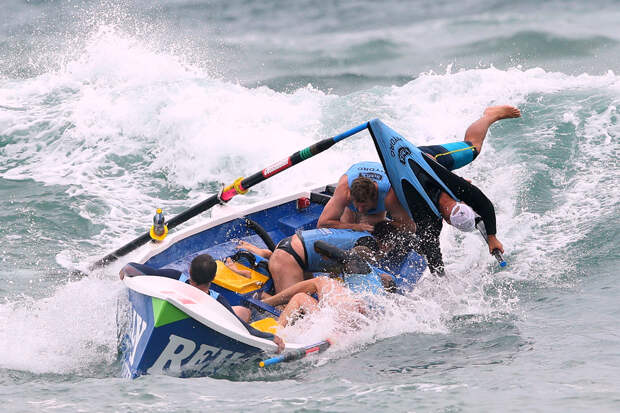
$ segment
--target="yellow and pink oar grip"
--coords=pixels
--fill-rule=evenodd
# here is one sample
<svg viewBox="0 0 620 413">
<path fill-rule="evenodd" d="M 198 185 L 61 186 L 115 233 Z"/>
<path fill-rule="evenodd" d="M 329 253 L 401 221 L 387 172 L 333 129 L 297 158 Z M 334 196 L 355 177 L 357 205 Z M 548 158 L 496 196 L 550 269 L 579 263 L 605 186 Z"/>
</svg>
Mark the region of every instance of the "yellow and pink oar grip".
<svg viewBox="0 0 620 413">
<path fill-rule="evenodd" d="M 241 177 L 236 180 L 230 185 L 223 188 L 219 195 L 219 199 L 223 202 L 227 202 L 231 199 L 238 194 L 244 194 L 248 192 L 248 189 L 244 189 L 241 184 L 241 182 L 245 178 Z"/>
</svg>

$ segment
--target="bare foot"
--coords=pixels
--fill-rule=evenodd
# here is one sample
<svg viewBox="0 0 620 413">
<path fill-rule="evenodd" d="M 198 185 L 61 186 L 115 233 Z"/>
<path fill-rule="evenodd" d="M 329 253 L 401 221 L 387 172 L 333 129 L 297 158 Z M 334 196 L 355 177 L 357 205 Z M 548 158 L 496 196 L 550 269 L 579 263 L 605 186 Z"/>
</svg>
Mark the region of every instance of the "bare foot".
<svg viewBox="0 0 620 413">
<path fill-rule="evenodd" d="M 507 105 L 501 105 L 497 106 L 491 106 L 486 108 L 482 117 L 470 125 L 470 126 L 466 131 L 464 140 L 474 145 L 478 153 L 481 153 L 483 143 L 490 125 L 501 119 L 512 118 L 517 118 L 521 116 L 519 109 L 513 106 Z"/>
<path fill-rule="evenodd" d="M 240 242 L 236 245 L 236 249 L 244 249 L 254 253 L 260 249 L 255 246 L 245 241 L 238 241 Z"/>
<path fill-rule="evenodd" d="M 484 117 L 488 117 L 492 119 L 492 122 L 503 119 L 510 118 L 517 118 L 521 116 L 519 109 L 513 106 L 507 105 L 501 105 L 499 106 L 492 106 L 485 109 L 484 113 Z"/>
</svg>

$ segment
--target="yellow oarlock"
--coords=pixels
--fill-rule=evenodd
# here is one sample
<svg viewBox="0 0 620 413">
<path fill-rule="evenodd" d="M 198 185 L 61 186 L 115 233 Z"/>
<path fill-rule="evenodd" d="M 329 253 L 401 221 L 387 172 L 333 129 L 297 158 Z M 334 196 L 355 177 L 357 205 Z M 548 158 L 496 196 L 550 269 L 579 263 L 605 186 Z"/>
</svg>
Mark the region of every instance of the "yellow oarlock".
<svg viewBox="0 0 620 413">
<path fill-rule="evenodd" d="M 149 233 L 151 238 L 156 241 L 163 241 L 166 237 L 168 234 L 168 229 L 167 225 L 164 225 L 164 231 L 161 235 L 157 235 L 155 232 L 155 227 L 153 224 L 150 229 Z"/>
<path fill-rule="evenodd" d="M 163 241 L 168 234 L 168 228 L 165 223 L 165 219 L 161 208 L 157 208 L 156 213 L 153 219 L 154 224 L 151 227 L 149 234 L 152 239 L 159 242 Z M 156 225 L 160 228 L 157 229 L 161 230 L 161 224 L 163 224 L 163 231 L 159 234 L 157 234 Z"/>
</svg>

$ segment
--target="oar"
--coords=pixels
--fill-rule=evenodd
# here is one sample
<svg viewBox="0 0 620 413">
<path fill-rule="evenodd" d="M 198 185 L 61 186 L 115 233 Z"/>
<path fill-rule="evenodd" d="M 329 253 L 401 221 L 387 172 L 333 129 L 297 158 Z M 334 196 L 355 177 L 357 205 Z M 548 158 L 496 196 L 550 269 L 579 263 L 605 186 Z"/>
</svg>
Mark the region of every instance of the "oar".
<svg viewBox="0 0 620 413">
<path fill-rule="evenodd" d="M 299 151 L 284 159 L 271 165 L 264 169 L 246 178 L 239 178 L 232 184 L 223 188 L 219 194 L 212 196 L 181 213 L 175 216 L 165 223 L 169 230 L 183 223 L 218 204 L 225 203 L 229 201 L 238 194 L 244 194 L 253 186 L 303 161 L 328 149 L 338 142 L 367 128 L 369 124 L 366 122 L 358 126 L 331 138 L 327 138 Z M 97 261 L 91 265 L 90 270 L 104 266 L 133 251 L 139 247 L 147 243 L 151 238 L 150 231 L 133 240 Z"/>
<path fill-rule="evenodd" d="M 287 362 L 301 359 L 305 357 L 310 354 L 317 352 L 319 353 L 324 351 L 332 345 L 329 339 L 291 352 L 290 352 L 271 358 L 259 362 L 259 367 L 264 367 L 282 362 Z"/>
<path fill-rule="evenodd" d="M 501 267 L 506 267 L 507 265 L 506 261 L 503 258 L 503 256 L 500 250 L 496 248 L 492 252 L 492 254 L 496 259 Z"/>
<path fill-rule="evenodd" d="M 488 236 L 486 230 L 486 228 L 483 221 L 480 217 L 476 217 L 476 227 L 479 231 L 487 243 L 488 245 Z M 506 267 L 507 265 L 506 261 L 503 258 L 502 254 L 500 250 L 496 248 L 496 249 L 493 250 L 491 254 L 495 257 L 498 262 L 500 267 Z"/>
</svg>

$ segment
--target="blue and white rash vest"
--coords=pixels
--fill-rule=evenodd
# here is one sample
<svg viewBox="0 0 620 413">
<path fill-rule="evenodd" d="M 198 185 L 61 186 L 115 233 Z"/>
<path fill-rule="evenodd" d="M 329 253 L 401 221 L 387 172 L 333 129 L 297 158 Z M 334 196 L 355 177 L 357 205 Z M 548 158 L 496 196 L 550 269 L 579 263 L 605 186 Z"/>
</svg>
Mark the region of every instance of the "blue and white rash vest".
<svg viewBox="0 0 620 413">
<path fill-rule="evenodd" d="M 384 273 L 386 272 L 371 266 L 371 272 L 364 274 L 343 274 L 343 279 L 344 283 L 352 292 L 362 294 L 380 294 L 386 292 L 381 281 L 379 273 Z"/>
<path fill-rule="evenodd" d="M 348 229 L 321 228 L 312 230 L 300 231 L 297 234 L 303 245 L 306 258 L 306 265 L 304 270 L 311 272 L 322 272 L 326 271 L 331 267 L 337 264 L 335 261 L 322 256 L 315 251 L 314 246 L 315 241 L 321 240 L 326 242 L 343 250 L 348 250 L 354 247 L 359 239 L 365 237 L 373 237 L 370 233 L 362 231 L 357 231 Z"/>
</svg>

